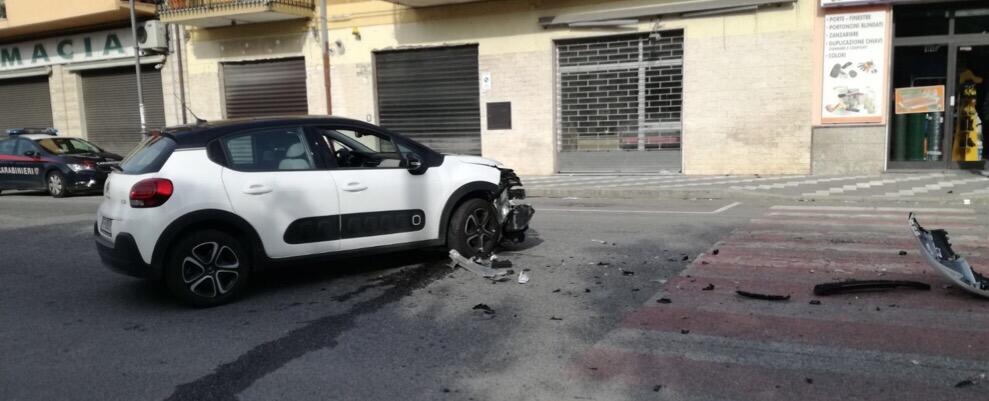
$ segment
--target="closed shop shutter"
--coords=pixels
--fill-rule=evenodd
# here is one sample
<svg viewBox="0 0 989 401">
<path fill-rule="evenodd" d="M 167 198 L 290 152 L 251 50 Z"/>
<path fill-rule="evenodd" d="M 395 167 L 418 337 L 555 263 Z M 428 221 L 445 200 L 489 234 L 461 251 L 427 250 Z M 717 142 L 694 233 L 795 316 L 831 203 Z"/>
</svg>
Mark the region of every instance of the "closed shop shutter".
<svg viewBox="0 0 989 401">
<path fill-rule="evenodd" d="M 109 151 L 125 155 L 142 139 L 135 73 L 133 67 L 118 68 L 86 71 L 82 72 L 83 91 L 86 125 L 89 140 Z M 164 128 L 165 124 L 165 117 L 161 76 L 158 71 L 150 67 L 145 67 L 142 71 L 142 88 L 144 97 L 146 121 L 148 130 Z"/>
<path fill-rule="evenodd" d="M 223 68 L 226 114 L 228 118 L 234 118 L 268 116 L 302 115 L 308 114 L 308 107 L 306 81 L 306 69 L 304 59 L 299 58 L 269 61 L 234 63 L 224 63 Z"/>
<path fill-rule="evenodd" d="M 376 52 L 375 60 L 378 112 L 380 125 L 414 139 L 440 152 L 481 155 L 478 56 L 477 45 L 463 46 Z"/>
<path fill-rule="evenodd" d="M 558 131 L 559 167 L 561 172 L 631 172 L 676 173 L 680 171 L 681 117 L 683 69 L 683 30 L 672 30 L 652 33 L 562 40 L 557 42 L 557 106 L 556 115 Z"/>
<path fill-rule="evenodd" d="M 19 128 L 47 128 L 53 126 L 53 119 L 48 79 L 47 75 L 38 77 L 0 80 L 0 129 Z"/>
</svg>

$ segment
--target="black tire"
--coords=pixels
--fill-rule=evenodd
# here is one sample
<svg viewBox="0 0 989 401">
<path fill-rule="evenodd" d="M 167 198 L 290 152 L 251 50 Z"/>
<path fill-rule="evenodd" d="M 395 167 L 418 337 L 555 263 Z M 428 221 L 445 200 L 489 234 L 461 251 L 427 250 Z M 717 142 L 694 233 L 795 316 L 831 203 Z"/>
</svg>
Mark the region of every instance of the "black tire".
<svg viewBox="0 0 989 401">
<path fill-rule="evenodd" d="M 208 307 L 221 305 L 236 299 L 246 289 L 251 269 L 250 255 L 241 241 L 226 232 L 206 229 L 187 235 L 171 248 L 164 267 L 164 281 L 171 293 L 184 302 L 197 307 Z"/>
<path fill-rule="evenodd" d="M 451 216 L 447 232 L 447 246 L 458 251 L 462 255 L 469 258 L 481 254 L 487 254 L 493 251 L 500 240 L 501 228 L 497 218 L 496 210 L 490 201 L 474 198 L 464 202 L 455 210 Z"/>
<path fill-rule="evenodd" d="M 46 187 L 50 195 L 55 198 L 63 198 L 69 195 L 66 185 L 64 176 L 58 171 L 52 171 L 46 175 Z"/>
</svg>

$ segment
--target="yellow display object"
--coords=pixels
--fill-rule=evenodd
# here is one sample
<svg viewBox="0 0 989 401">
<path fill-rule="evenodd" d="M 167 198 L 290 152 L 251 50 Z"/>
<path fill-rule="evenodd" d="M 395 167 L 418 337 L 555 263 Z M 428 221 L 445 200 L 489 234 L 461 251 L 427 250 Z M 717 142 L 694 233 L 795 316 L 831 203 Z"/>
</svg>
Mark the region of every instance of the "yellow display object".
<svg viewBox="0 0 989 401">
<path fill-rule="evenodd" d="M 962 86 L 961 109 L 959 112 L 952 149 L 953 160 L 957 161 L 972 162 L 982 160 L 982 150 L 983 146 L 982 139 L 982 124 L 976 108 L 977 100 L 977 92 L 973 80 L 970 76 Z"/>
</svg>

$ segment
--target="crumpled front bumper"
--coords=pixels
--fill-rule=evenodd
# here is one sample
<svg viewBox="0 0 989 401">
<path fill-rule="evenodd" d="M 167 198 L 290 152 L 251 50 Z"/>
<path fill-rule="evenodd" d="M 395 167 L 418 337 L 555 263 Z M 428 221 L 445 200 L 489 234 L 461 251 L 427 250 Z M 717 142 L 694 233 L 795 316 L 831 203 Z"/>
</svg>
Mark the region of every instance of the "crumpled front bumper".
<svg viewBox="0 0 989 401">
<path fill-rule="evenodd" d="M 493 202 L 498 214 L 499 221 L 502 225 L 502 238 L 518 242 L 523 241 L 531 219 L 535 211 L 531 205 L 524 203 L 525 191 L 519 177 L 510 169 L 498 168 L 501 172 L 501 178 L 498 192 Z"/>
<path fill-rule="evenodd" d="M 930 265 L 961 288 L 972 293 L 985 297 L 989 297 L 989 279 L 974 271 L 965 259 L 952 250 L 946 230 L 937 229 L 928 231 L 921 226 L 911 212 L 908 217 L 908 223 L 913 234 L 919 240 L 922 252 Z"/>
</svg>

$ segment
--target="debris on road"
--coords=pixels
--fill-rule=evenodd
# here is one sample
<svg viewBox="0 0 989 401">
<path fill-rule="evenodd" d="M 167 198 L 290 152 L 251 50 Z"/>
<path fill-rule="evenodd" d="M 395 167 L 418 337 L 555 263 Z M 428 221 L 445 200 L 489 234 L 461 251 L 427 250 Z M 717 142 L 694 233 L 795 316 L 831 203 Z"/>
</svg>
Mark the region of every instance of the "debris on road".
<svg viewBox="0 0 989 401">
<path fill-rule="evenodd" d="M 557 321 L 561 321 L 564 319 L 555 316 L 551 316 L 550 319 L 551 320 Z"/>
<path fill-rule="evenodd" d="M 982 381 L 986 378 L 986 373 L 982 373 L 977 375 L 970 377 L 955 384 L 954 387 L 958 388 L 962 388 L 972 386 L 977 384 Z"/>
<path fill-rule="evenodd" d="M 631 276 L 635 274 L 635 272 L 634 271 L 622 270 L 620 268 L 622 275 L 627 276 Z"/>
<path fill-rule="evenodd" d="M 662 304 L 669 304 L 672 302 L 671 299 L 667 298 L 663 297 L 665 298 L 660 298 L 655 302 Z"/>
<path fill-rule="evenodd" d="M 904 256 L 908 254 L 908 252 L 904 250 L 900 250 L 898 253 L 899 256 Z"/>
<path fill-rule="evenodd" d="M 947 232 L 941 229 L 927 230 L 920 226 L 913 213 L 909 213 L 908 220 L 911 230 L 920 243 L 922 252 L 931 266 L 959 286 L 969 292 L 985 297 L 989 297 L 989 279 L 973 270 L 964 257 L 955 253 L 952 249 Z"/>
<path fill-rule="evenodd" d="M 482 303 L 479 303 L 472 308 L 472 310 L 479 310 L 488 315 L 494 315 L 495 311 L 487 305 Z"/>
<path fill-rule="evenodd" d="M 520 284 L 525 284 L 529 281 L 529 277 L 527 271 L 525 270 L 521 270 L 518 276 L 517 282 Z"/>
<path fill-rule="evenodd" d="M 810 303 L 808 304 L 813 305 L 821 305 L 821 301 L 819 300 L 812 300 L 808 302 Z"/>
<path fill-rule="evenodd" d="M 507 274 L 507 270 L 501 269 L 495 269 L 481 264 L 479 259 L 475 258 L 474 260 L 468 259 L 460 254 L 457 250 L 451 249 L 449 255 L 452 261 L 451 267 L 459 266 L 482 277 L 492 279 L 496 279 Z"/>
<path fill-rule="evenodd" d="M 702 287 L 702 291 L 711 291 L 715 289 L 715 287 L 714 285 L 709 283 L 708 285 L 703 288 Z"/>
<path fill-rule="evenodd" d="M 749 298 L 770 301 L 785 301 L 790 299 L 790 295 L 780 295 L 766 294 L 754 293 L 741 290 L 736 290 L 736 293 L 741 296 Z"/>
<path fill-rule="evenodd" d="M 850 280 L 848 281 L 819 284 L 815 286 L 813 291 L 815 295 L 822 296 L 826 296 L 852 292 L 857 292 L 878 291 L 899 288 L 904 288 L 922 290 L 930 290 L 930 285 L 916 281 L 898 280 Z"/>
<path fill-rule="evenodd" d="M 607 244 L 607 241 L 605 241 L 597 239 L 591 239 L 592 242 L 594 242 L 602 244 Z"/>
</svg>

